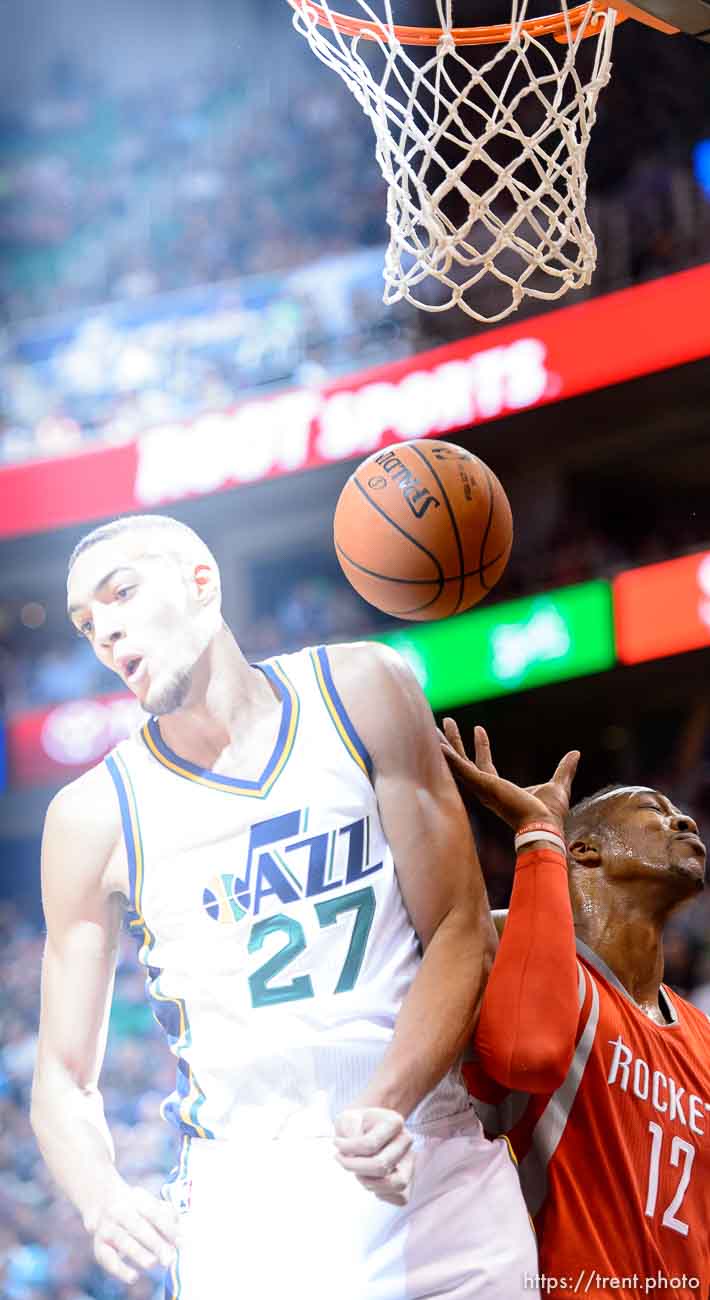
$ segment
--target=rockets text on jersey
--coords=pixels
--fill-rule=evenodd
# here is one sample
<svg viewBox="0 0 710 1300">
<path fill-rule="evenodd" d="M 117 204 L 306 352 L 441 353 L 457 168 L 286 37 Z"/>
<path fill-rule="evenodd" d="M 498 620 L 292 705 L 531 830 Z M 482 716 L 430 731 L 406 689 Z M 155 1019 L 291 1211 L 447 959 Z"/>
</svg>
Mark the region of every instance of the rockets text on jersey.
<svg viewBox="0 0 710 1300">
<path fill-rule="evenodd" d="M 710 1286 L 710 1250 L 707 1227 L 710 1222 L 710 1022 L 700 1011 L 662 986 L 661 999 L 667 1023 L 659 1025 L 643 1013 L 608 967 L 582 943 L 578 943 L 579 1017 L 575 1054 L 566 1078 L 554 1094 L 538 1095 L 506 1092 L 484 1077 L 475 1065 L 465 1071 L 486 1131 L 506 1135 L 518 1159 L 523 1192 L 538 1233 L 541 1271 L 561 1286 L 583 1269 L 596 1271 L 600 1288 L 587 1293 L 604 1295 L 604 1279 L 638 1277 L 639 1294 L 644 1294 L 644 1279 L 685 1278 L 687 1284 L 673 1293 L 688 1298 L 707 1294 Z"/>
</svg>

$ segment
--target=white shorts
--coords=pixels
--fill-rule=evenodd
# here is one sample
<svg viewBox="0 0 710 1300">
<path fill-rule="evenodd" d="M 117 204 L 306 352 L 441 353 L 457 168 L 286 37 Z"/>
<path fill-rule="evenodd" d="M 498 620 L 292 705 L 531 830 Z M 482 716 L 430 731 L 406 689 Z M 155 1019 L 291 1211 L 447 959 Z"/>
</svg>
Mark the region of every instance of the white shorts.
<svg viewBox="0 0 710 1300">
<path fill-rule="evenodd" d="M 179 1252 L 166 1287 L 165 1300 L 434 1300 L 507 1300 L 536 1298 L 537 1253 L 533 1232 L 523 1203 L 516 1170 L 503 1138 L 491 1143 L 483 1137 L 476 1115 L 470 1112 L 423 1126 L 415 1136 L 415 1178 L 408 1206 L 396 1208 L 378 1200 L 335 1162 L 331 1138 L 278 1139 L 258 1146 L 196 1139 L 191 1144 L 181 1180 L 170 1193 L 184 1209 Z"/>
</svg>

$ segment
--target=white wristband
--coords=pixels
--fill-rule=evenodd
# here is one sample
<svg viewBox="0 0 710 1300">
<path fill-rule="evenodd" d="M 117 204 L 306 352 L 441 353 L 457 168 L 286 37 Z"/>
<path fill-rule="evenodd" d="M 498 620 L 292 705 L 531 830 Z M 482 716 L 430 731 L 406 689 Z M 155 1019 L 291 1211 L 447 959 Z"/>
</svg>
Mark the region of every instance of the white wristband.
<svg viewBox="0 0 710 1300">
<path fill-rule="evenodd" d="M 566 846 L 562 837 L 555 834 L 549 831 L 541 830 L 532 830 L 515 836 L 514 845 L 516 853 L 525 845 L 530 843 L 542 841 L 551 844 L 561 852 L 566 854 Z"/>
</svg>

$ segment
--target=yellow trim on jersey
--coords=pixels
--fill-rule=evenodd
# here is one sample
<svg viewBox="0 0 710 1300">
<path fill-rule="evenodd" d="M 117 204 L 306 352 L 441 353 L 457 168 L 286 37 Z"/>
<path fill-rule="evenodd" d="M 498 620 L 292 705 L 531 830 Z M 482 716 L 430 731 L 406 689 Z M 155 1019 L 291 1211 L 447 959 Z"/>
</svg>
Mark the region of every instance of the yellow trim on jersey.
<svg viewBox="0 0 710 1300">
<path fill-rule="evenodd" d="M 510 1157 L 516 1168 L 519 1166 L 519 1162 L 513 1149 L 510 1141 L 507 1135 L 502 1134 L 503 1139 L 507 1146 Z"/>
<path fill-rule="evenodd" d="M 316 651 L 310 650 L 310 656 L 312 661 L 319 690 L 338 733 L 346 748 L 365 775 L 369 777 L 367 766 L 351 739 L 344 724 L 339 707 L 333 698 L 327 686 L 320 662 Z"/>
<path fill-rule="evenodd" d="M 502 1134 L 500 1135 L 506 1144 L 509 1156 L 517 1170 L 519 1167 L 519 1162 L 511 1144 L 510 1140 L 506 1134 Z M 528 1215 L 527 1216 L 534 1236 L 537 1240 L 537 1235 L 533 1218 L 528 1211 Z"/>
<path fill-rule="evenodd" d="M 191 1065 L 186 1061 L 188 1069 L 188 1094 L 180 1100 L 177 1112 L 182 1122 L 191 1129 L 193 1134 L 205 1139 L 214 1137 L 198 1121 L 193 1111 L 196 1106 L 204 1103 L 205 1097 L 194 1077 Z M 166 1122 L 170 1122 L 166 1110 L 173 1100 L 172 1094 L 160 1104 L 160 1115 Z M 181 1000 L 164 997 L 160 1000 L 168 1002 L 179 1003 Z M 190 1046 L 189 1035 L 184 1046 Z"/>
<path fill-rule="evenodd" d="M 182 763 L 170 758 L 158 748 L 150 732 L 150 724 L 146 723 L 142 729 L 141 735 L 149 750 L 160 763 L 183 778 L 221 792 L 259 798 L 266 797 L 281 773 L 292 752 L 299 720 L 300 704 L 297 692 L 278 663 L 273 662 L 270 666 L 287 692 L 290 700 L 290 715 L 287 733 L 282 743 L 281 751 L 268 777 L 257 786 L 254 781 L 254 788 L 249 788 L 249 784 L 233 778 L 221 781 L 218 776 L 213 776 L 205 769 L 193 771 Z M 266 768 L 271 767 L 273 756 Z"/>
</svg>

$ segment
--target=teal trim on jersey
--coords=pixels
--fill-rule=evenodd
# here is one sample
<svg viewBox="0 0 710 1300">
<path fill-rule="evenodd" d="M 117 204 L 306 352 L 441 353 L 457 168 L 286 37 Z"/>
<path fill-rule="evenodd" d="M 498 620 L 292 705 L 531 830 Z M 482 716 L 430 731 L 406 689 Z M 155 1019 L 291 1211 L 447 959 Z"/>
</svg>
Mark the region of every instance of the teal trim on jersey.
<svg viewBox="0 0 710 1300">
<path fill-rule="evenodd" d="M 332 674 L 326 648 L 322 646 L 309 651 L 317 683 L 332 722 L 347 751 L 368 778 L 372 777 L 373 766 L 371 757 L 351 721 L 335 685 Z"/>
<path fill-rule="evenodd" d="M 166 1034 L 177 1055 L 179 1050 L 191 1046 L 191 1034 L 185 1000 L 167 996 L 160 991 L 159 983 L 162 971 L 151 964 L 150 956 L 155 945 L 155 938 L 143 915 L 143 894 L 145 862 L 137 803 L 129 772 L 119 752 L 115 751 L 104 759 L 117 791 L 129 869 L 129 916 L 128 927 L 140 944 L 138 961 L 147 968 L 146 992 L 156 1020 Z M 206 1098 L 194 1078 L 190 1064 L 184 1061 L 188 1072 L 186 1092 L 180 1093 L 180 1072 L 178 1068 L 176 1093 L 181 1098 L 177 1114 L 181 1131 L 205 1138 L 213 1138 L 213 1134 L 198 1122 L 198 1112 Z M 164 1014 L 155 1009 L 164 1005 L 177 1014 L 178 1033 L 172 1036 Z M 161 1106 L 161 1112 L 167 1119 L 171 1098 Z"/>
<path fill-rule="evenodd" d="M 268 795 L 284 768 L 293 750 L 299 721 L 300 703 L 297 692 L 278 660 L 253 665 L 264 673 L 274 687 L 281 702 L 282 710 L 280 725 L 274 748 L 258 780 L 230 777 L 199 766 L 177 755 L 163 740 L 157 718 L 152 718 L 142 729 L 141 736 L 148 749 L 161 764 L 180 777 L 221 792 L 262 799 Z"/>
</svg>

